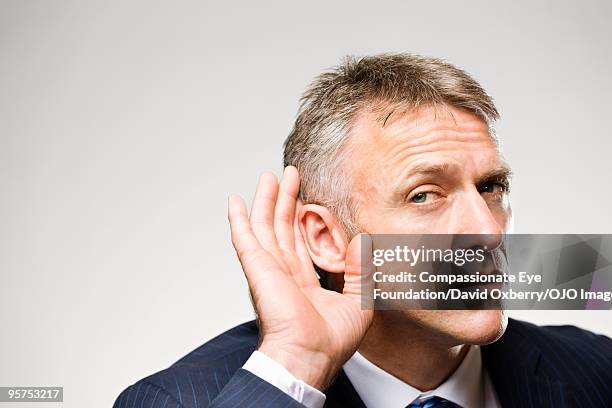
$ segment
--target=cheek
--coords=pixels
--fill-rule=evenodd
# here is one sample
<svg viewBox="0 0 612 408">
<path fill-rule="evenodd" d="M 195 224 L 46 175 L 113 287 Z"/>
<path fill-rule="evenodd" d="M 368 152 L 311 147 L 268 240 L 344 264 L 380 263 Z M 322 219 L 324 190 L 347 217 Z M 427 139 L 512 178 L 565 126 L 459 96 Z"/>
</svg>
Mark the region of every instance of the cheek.
<svg viewBox="0 0 612 408">
<path fill-rule="evenodd" d="M 435 225 L 439 220 L 433 220 L 427 217 L 415 217 L 395 208 L 382 208 L 369 206 L 371 207 L 362 209 L 358 217 L 358 223 L 364 232 L 375 234 L 416 234 L 435 233 L 436 228 Z"/>
<path fill-rule="evenodd" d="M 383 234 L 405 232 L 403 233 L 410 233 L 405 230 L 405 225 L 409 225 L 407 217 L 402 216 L 400 211 L 395 207 L 388 205 L 381 198 L 383 193 L 375 186 L 360 191 L 357 202 L 358 213 L 356 217 L 358 225 L 363 232 Z"/>
</svg>

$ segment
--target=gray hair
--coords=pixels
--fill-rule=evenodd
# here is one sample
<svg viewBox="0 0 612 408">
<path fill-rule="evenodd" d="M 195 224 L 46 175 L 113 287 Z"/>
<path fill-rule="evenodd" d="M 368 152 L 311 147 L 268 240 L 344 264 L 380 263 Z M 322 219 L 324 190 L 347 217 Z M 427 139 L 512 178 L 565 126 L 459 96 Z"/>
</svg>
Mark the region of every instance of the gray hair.
<svg viewBox="0 0 612 408">
<path fill-rule="evenodd" d="M 406 111 L 423 107 L 451 106 L 469 111 L 485 121 L 494 137 L 493 124 L 500 117 L 492 99 L 474 79 L 464 71 L 440 59 L 402 53 L 377 55 L 360 58 L 346 57 L 340 65 L 317 76 L 302 96 L 295 124 L 284 144 L 284 166 L 293 165 L 299 170 L 301 182 L 299 197 L 305 203 L 314 203 L 327 207 L 338 219 L 349 237 L 359 232 L 356 223 L 357 210 L 351 197 L 352 181 L 343 169 L 345 147 L 353 124 L 358 114 L 366 110 L 376 113 L 378 120 L 384 121 L 395 111 L 399 109 Z"/>
</svg>

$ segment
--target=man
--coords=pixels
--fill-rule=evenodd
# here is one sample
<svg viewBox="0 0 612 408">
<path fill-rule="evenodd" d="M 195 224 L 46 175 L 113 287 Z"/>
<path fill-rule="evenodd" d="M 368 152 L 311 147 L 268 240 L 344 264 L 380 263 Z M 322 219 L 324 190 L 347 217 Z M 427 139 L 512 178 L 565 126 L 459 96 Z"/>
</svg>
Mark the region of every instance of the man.
<svg viewBox="0 0 612 408">
<path fill-rule="evenodd" d="M 482 247 L 495 248 L 513 220 L 508 197 L 510 170 L 501 155 L 493 127 L 499 115 L 492 100 L 474 79 L 463 71 L 441 60 L 405 54 L 387 54 L 347 60 L 338 68 L 319 76 L 305 93 L 295 125 L 285 144 L 285 169 L 280 185 L 271 173 L 261 175 L 249 218 L 244 201 L 235 195 L 229 198 L 229 217 L 233 241 L 250 288 L 258 320 L 237 327 L 213 339 L 168 368 L 130 386 L 117 399 L 115 407 L 461 407 L 612 407 L 612 340 L 572 327 L 540 327 L 508 319 L 502 310 L 432 310 L 382 311 L 362 310 L 360 303 L 361 251 L 371 251 L 361 233 L 444 234 L 480 234 Z"/>
</svg>

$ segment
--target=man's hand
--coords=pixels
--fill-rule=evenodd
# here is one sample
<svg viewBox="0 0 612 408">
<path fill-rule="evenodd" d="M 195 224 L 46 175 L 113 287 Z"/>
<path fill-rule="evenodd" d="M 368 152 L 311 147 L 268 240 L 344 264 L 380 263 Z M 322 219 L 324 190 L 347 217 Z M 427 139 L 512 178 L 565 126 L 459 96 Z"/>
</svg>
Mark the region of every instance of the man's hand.
<svg viewBox="0 0 612 408">
<path fill-rule="evenodd" d="M 280 187 L 274 174 L 266 173 L 261 176 L 254 199 L 249 220 L 244 202 L 239 196 L 230 195 L 228 213 L 231 229 L 232 240 L 248 282 L 256 311 L 259 317 L 261 342 L 259 350 L 284 366 L 296 377 L 321 390 L 327 387 L 343 364 L 357 349 L 372 320 L 372 310 L 361 310 L 361 240 L 359 235 L 349 243 L 345 259 L 344 286 L 342 294 L 320 287 L 312 262 L 297 224 L 297 214 L 301 204 L 297 198 L 299 189 L 299 174 L 295 167 L 289 166 L 285 170 Z"/>
</svg>

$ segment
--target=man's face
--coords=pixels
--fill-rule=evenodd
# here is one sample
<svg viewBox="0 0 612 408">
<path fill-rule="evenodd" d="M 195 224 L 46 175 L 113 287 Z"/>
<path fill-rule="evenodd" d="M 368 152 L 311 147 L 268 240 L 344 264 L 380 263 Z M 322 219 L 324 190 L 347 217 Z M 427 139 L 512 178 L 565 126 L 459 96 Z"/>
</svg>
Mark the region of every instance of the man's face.
<svg viewBox="0 0 612 408">
<path fill-rule="evenodd" d="M 350 143 L 351 159 L 348 164 L 354 184 L 355 198 L 358 204 L 357 222 L 361 230 L 373 234 L 488 234 L 482 238 L 496 241 L 510 227 L 511 211 L 507 192 L 509 169 L 502 158 L 498 146 L 489 133 L 489 128 L 482 119 L 466 111 L 450 108 L 424 108 L 411 112 L 392 115 L 384 125 L 371 115 L 364 114 L 357 121 L 353 130 Z M 400 313 L 377 312 L 386 319 L 393 318 L 408 319 L 425 331 L 456 344 L 485 344 L 498 338 L 503 332 L 506 322 L 505 313 L 499 310 L 453 310 L 411 310 Z M 491 249 L 500 242 L 482 242 Z"/>
</svg>

